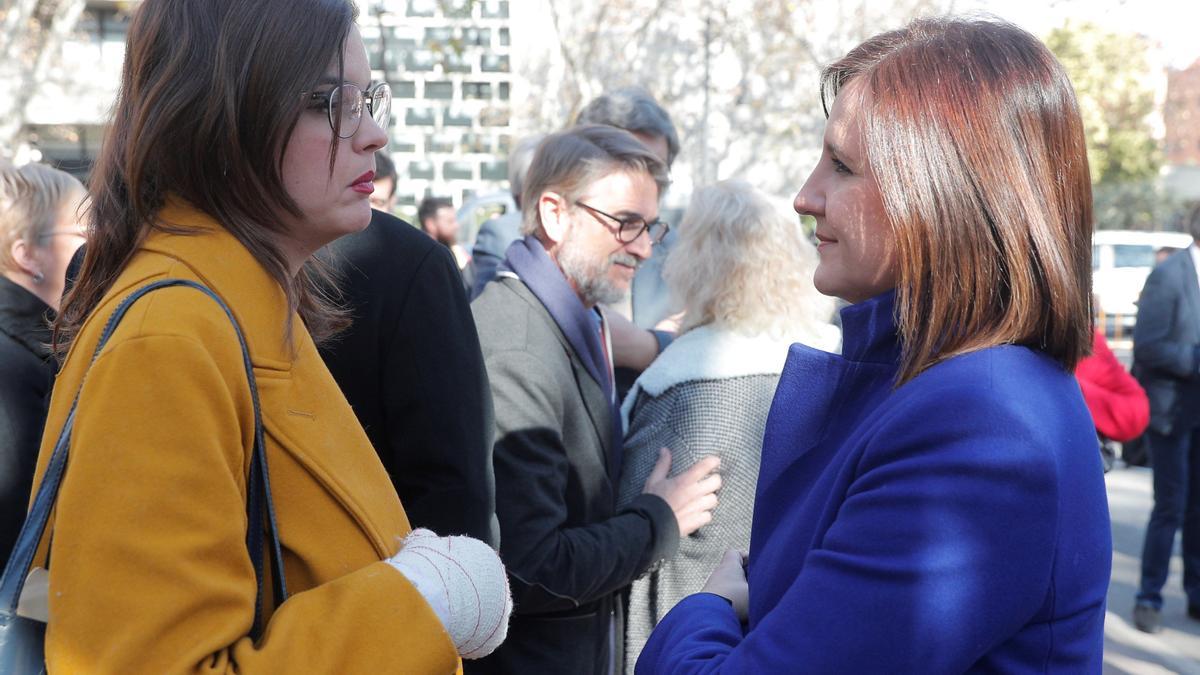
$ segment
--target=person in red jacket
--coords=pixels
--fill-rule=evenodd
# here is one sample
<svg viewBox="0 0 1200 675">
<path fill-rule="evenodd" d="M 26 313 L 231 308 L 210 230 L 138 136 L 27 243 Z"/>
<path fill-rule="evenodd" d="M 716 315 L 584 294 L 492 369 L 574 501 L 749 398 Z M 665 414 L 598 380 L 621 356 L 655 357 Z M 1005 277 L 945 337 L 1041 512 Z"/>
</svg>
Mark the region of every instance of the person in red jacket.
<svg viewBox="0 0 1200 675">
<path fill-rule="evenodd" d="M 1149 404 L 1147 396 L 1140 385 L 1117 359 L 1108 345 L 1102 330 L 1094 329 L 1092 353 L 1078 363 L 1075 374 L 1104 449 L 1107 441 L 1127 442 L 1141 435 L 1149 423 Z M 1111 464 L 1111 455 L 1105 454 L 1106 467 Z"/>
</svg>

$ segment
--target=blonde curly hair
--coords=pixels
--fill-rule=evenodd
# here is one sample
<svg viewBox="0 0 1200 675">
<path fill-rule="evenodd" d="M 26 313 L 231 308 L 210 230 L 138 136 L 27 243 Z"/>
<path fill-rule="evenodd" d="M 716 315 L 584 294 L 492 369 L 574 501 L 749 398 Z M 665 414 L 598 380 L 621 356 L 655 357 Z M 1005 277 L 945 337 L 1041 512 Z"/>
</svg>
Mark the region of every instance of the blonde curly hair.
<svg viewBox="0 0 1200 675">
<path fill-rule="evenodd" d="M 695 191 L 666 262 L 663 275 L 677 307 L 685 311 L 679 334 L 699 326 L 710 324 L 748 334 L 769 333 L 782 338 L 811 332 L 828 323 L 834 307 L 833 299 L 819 294 L 812 279 L 818 255 L 795 217 L 790 217 L 772 204 L 764 193 L 743 181 L 727 180 Z"/>
</svg>

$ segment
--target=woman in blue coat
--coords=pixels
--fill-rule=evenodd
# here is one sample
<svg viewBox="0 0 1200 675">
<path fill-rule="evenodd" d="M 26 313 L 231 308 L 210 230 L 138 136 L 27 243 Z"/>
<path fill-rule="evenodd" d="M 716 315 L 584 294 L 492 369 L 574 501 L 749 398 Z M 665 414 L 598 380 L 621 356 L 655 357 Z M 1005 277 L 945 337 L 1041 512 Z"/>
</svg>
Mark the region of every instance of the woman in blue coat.
<svg viewBox="0 0 1200 675">
<path fill-rule="evenodd" d="M 794 344 L 780 381 L 765 434 L 749 555 L 730 552 L 702 592 L 682 600 L 655 629 L 638 663 L 637 673 L 814 673 L 1101 672 L 1105 594 L 1111 566 L 1111 539 L 1101 463 L 1089 414 L 1071 372 L 1089 346 L 1091 194 L 1082 126 L 1072 88 L 1060 64 L 1033 35 L 995 21 L 923 20 L 870 39 L 825 70 L 821 84 L 828 117 L 821 160 L 795 199 L 795 211 L 815 217 L 820 256 L 817 289 L 853 303 L 843 311 L 843 353 L 839 356 Z"/>
</svg>

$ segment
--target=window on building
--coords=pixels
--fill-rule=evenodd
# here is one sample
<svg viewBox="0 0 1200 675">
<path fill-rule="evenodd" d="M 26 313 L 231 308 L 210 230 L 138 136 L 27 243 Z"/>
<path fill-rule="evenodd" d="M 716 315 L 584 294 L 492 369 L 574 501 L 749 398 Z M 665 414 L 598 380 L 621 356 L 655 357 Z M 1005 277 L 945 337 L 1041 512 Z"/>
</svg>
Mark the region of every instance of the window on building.
<svg viewBox="0 0 1200 675">
<path fill-rule="evenodd" d="M 452 27 L 446 26 L 440 26 L 436 27 L 429 27 L 425 29 L 425 41 L 428 43 L 450 43 L 454 37 L 454 32 Z"/>
<path fill-rule="evenodd" d="M 427 136 L 426 151 L 438 153 L 454 153 L 457 146 L 457 139 L 455 134 L 442 132 L 442 133 L 431 134 Z"/>
<path fill-rule="evenodd" d="M 464 44 L 475 46 L 489 47 L 491 43 L 491 29 L 487 28 L 470 27 L 463 30 L 462 36 Z"/>
<path fill-rule="evenodd" d="M 443 122 L 443 126 L 470 127 L 472 124 L 472 117 L 468 114 L 462 111 L 450 110 L 449 109 L 444 112 Z"/>
<path fill-rule="evenodd" d="M 507 161 L 501 160 L 489 161 L 481 163 L 480 178 L 483 180 L 502 181 L 507 179 L 508 168 Z"/>
<path fill-rule="evenodd" d="M 426 81 L 424 89 L 425 98 L 430 99 L 442 99 L 447 100 L 453 98 L 454 86 L 453 82 L 447 81 Z"/>
<path fill-rule="evenodd" d="M 434 53 L 428 50 L 414 50 L 407 53 L 406 66 L 409 71 L 433 71 L 436 60 Z"/>
<path fill-rule="evenodd" d="M 507 107 L 492 106 L 482 110 L 479 117 L 481 125 L 487 127 L 508 126 L 510 117 L 510 112 Z"/>
<path fill-rule="evenodd" d="M 444 16 L 456 18 L 470 18 L 472 13 L 472 8 L 477 0 L 441 0 Z"/>
<path fill-rule="evenodd" d="M 464 153 L 486 153 L 490 152 L 490 142 L 487 136 L 479 134 L 468 133 L 463 135 L 461 143 L 461 151 Z"/>
<path fill-rule="evenodd" d="M 436 119 L 434 109 L 425 107 L 414 107 L 407 110 L 405 116 L 405 124 L 408 126 L 427 126 L 431 127 L 436 125 Z"/>
<path fill-rule="evenodd" d="M 491 98 L 492 92 L 492 87 L 491 83 L 485 82 L 463 82 L 463 99 L 474 99 L 487 100 Z"/>
<path fill-rule="evenodd" d="M 472 70 L 472 58 L 466 54 L 455 51 L 448 51 L 443 54 L 443 64 L 445 72 L 450 73 L 470 73 Z"/>
<path fill-rule="evenodd" d="M 482 9 L 481 13 L 484 18 L 509 18 L 509 2 L 506 0 L 486 0 L 482 5 Z"/>
<path fill-rule="evenodd" d="M 434 178 L 434 166 L 432 162 L 423 160 L 421 161 L 411 161 L 408 165 L 408 173 L 410 178 L 418 179 L 431 180 Z"/>
<path fill-rule="evenodd" d="M 407 10 L 407 15 L 411 17 L 432 17 L 436 15 L 438 0 L 409 0 Z"/>
<path fill-rule="evenodd" d="M 507 54 L 483 54 L 481 69 L 485 72 L 509 72 L 509 58 Z"/>
</svg>

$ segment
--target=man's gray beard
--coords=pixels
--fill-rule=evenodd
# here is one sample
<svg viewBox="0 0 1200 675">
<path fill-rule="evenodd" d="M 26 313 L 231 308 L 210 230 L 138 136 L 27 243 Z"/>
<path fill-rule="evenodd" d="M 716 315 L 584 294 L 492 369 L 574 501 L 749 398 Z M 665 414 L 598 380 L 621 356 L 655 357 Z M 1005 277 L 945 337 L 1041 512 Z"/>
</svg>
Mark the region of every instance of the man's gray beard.
<svg viewBox="0 0 1200 675">
<path fill-rule="evenodd" d="M 626 296 L 628 289 L 621 289 L 609 279 L 608 272 L 614 263 L 613 256 L 602 258 L 591 255 L 569 234 L 561 247 L 557 257 L 560 268 L 566 277 L 574 283 L 586 305 L 617 303 Z M 631 261 L 636 265 L 636 258 Z"/>
</svg>

